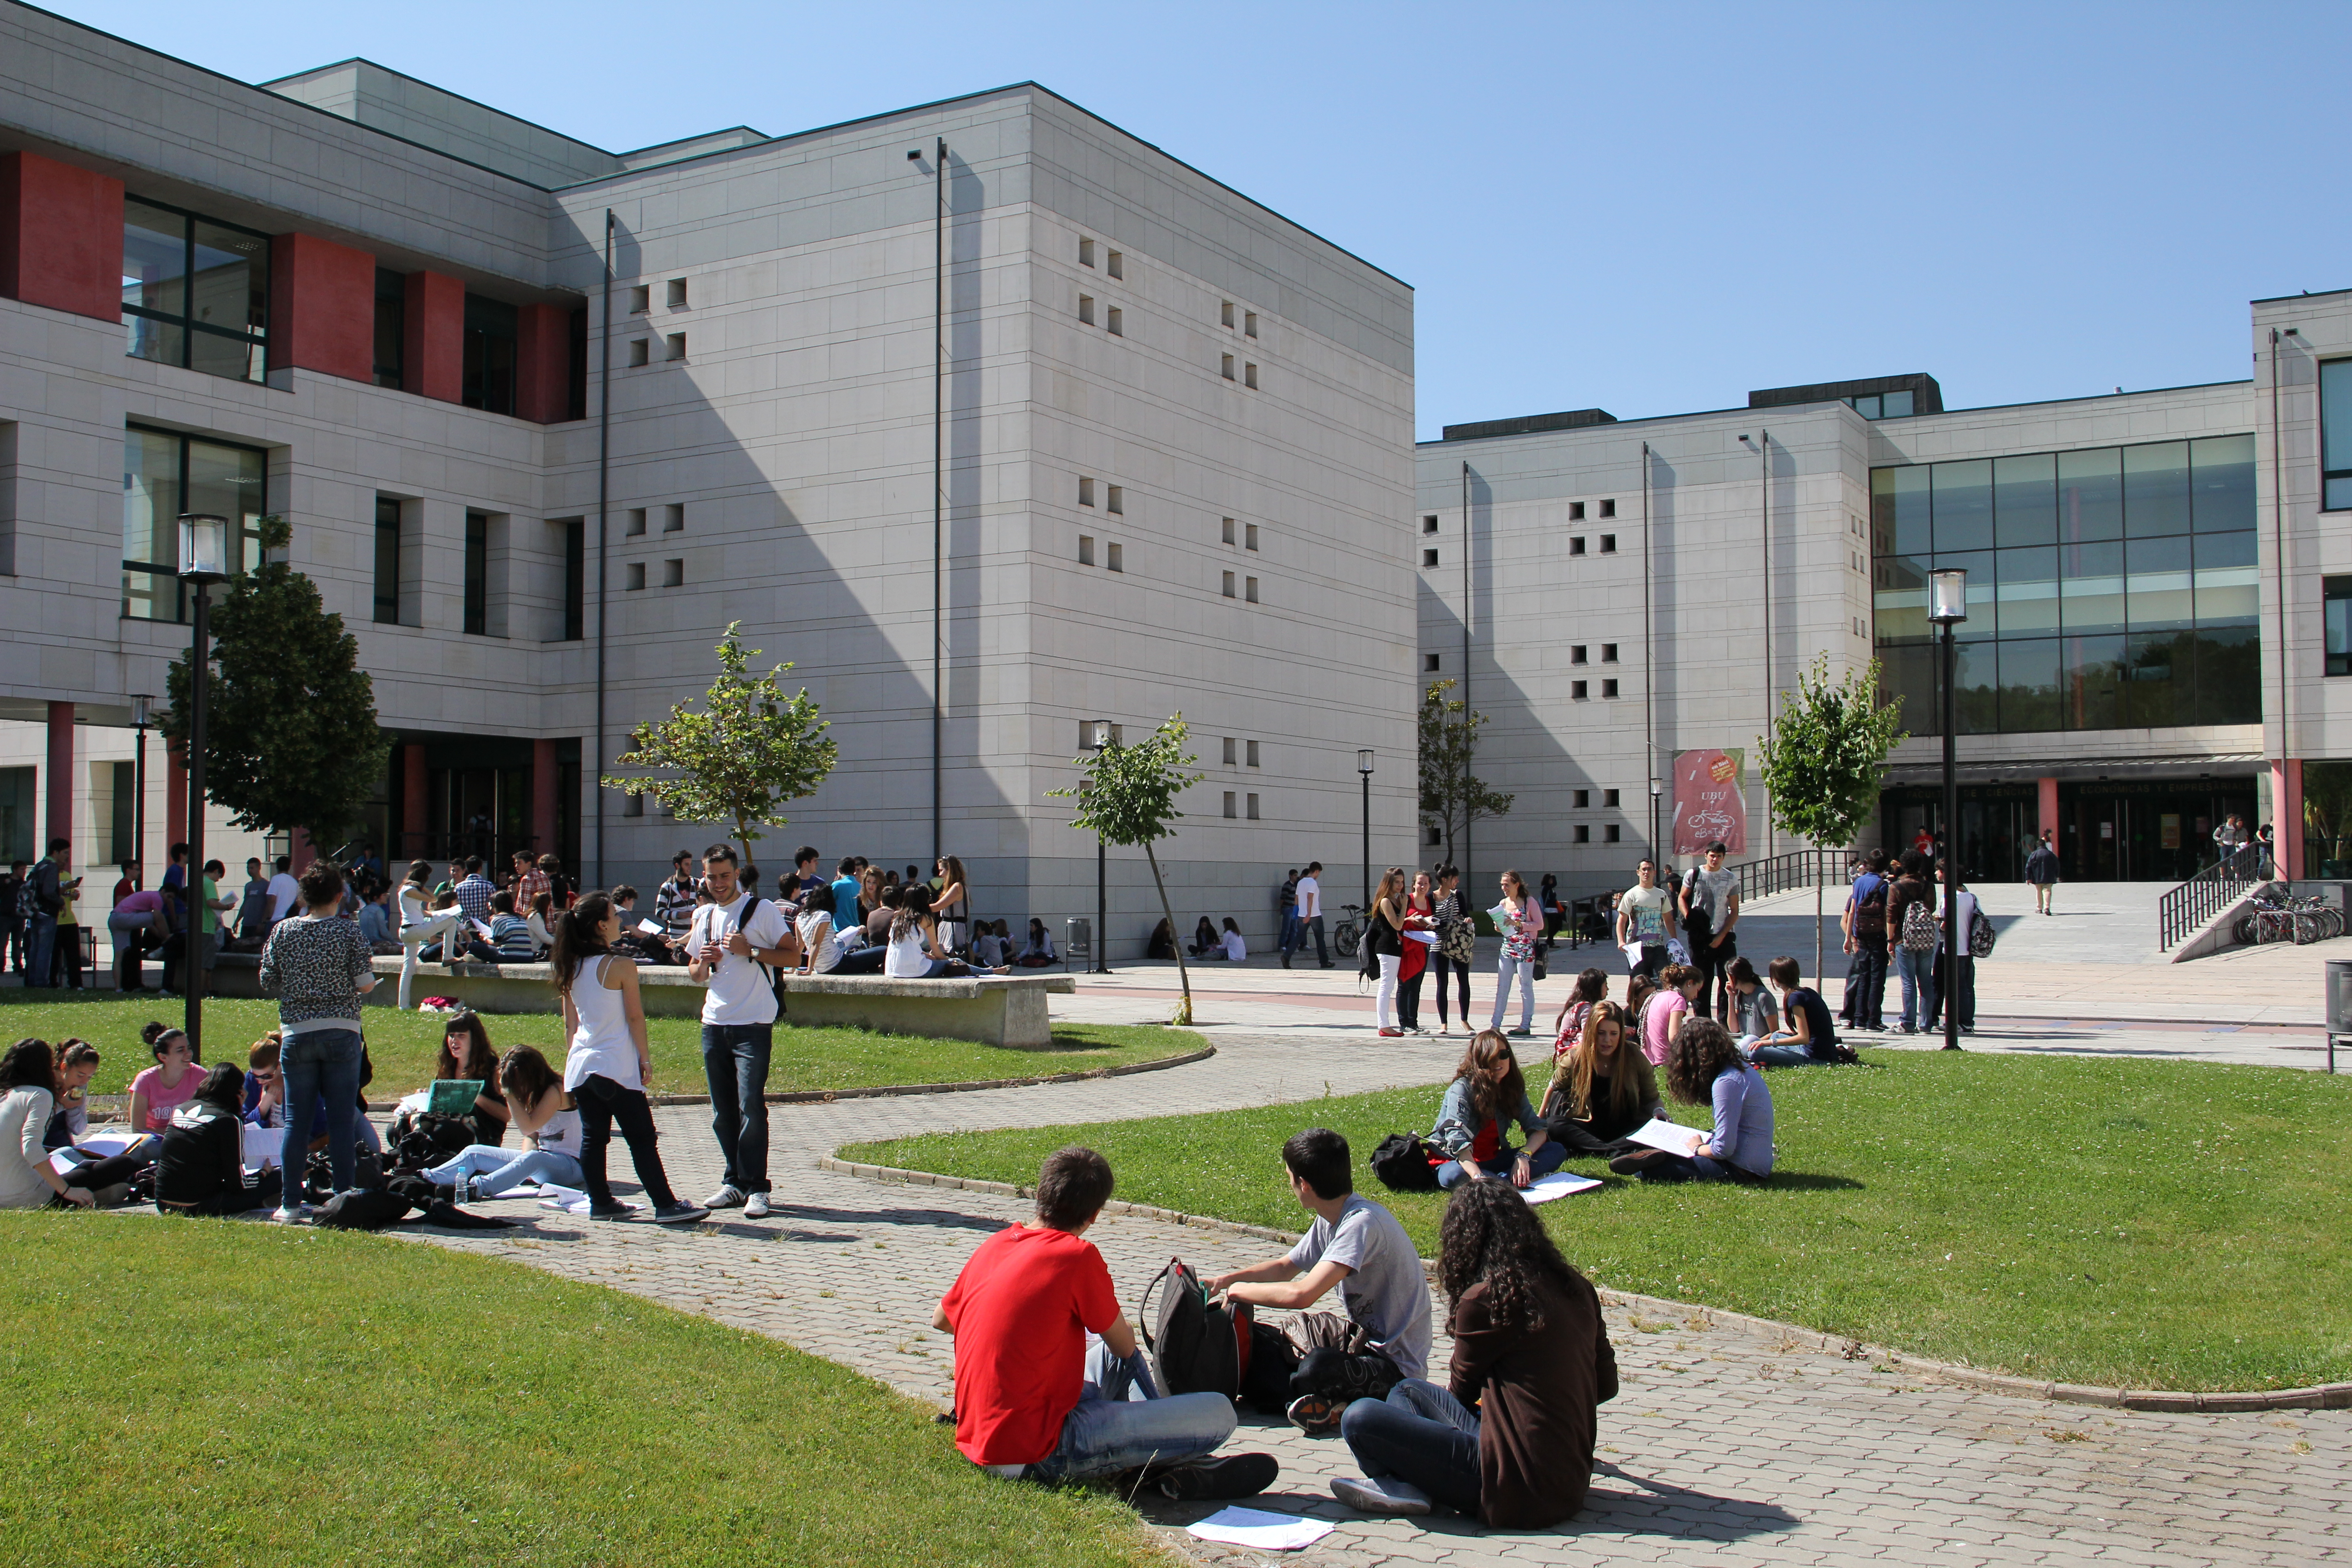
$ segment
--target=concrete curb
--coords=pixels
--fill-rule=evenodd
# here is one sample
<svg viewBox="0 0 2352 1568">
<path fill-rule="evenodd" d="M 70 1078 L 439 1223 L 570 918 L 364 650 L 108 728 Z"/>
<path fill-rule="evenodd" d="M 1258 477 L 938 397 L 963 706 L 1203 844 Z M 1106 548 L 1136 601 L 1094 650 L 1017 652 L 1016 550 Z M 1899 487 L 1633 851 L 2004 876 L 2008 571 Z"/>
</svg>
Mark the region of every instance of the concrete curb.
<svg viewBox="0 0 2352 1568">
<path fill-rule="evenodd" d="M 1724 1328 L 1747 1337 L 1772 1341 L 1786 1350 L 1833 1354 L 1846 1360 L 1872 1362 L 2013 1397 L 2155 1413 L 2253 1413 L 2278 1409 L 2352 1409 L 2352 1382 L 2273 1391 L 2200 1393 L 2097 1387 L 2015 1377 L 1918 1357 L 1822 1331 L 1706 1306 L 1601 1288 L 1603 1303 L 1635 1311 L 1679 1316 L 1690 1329 Z M 857 1163 L 828 1155 L 816 1162 L 820 1170 L 885 1183 L 926 1185 L 1015 1198 L 1034 1196 L 1034 1189 L 1009 1184 Z M 1104 1211 L 1292 1245 L 1297 1234 L 1113 1200 Z M 1434 1278 L 1434 1260 L 1423 1258 L 1423 1272 Z"/>
</svg>

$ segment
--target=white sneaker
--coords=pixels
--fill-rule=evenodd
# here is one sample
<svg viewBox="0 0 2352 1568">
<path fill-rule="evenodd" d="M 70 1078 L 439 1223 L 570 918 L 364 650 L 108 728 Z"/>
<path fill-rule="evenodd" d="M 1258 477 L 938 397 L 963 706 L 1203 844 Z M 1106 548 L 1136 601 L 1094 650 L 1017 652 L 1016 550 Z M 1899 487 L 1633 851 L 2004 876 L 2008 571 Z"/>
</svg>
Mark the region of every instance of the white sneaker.
<svg viewBox="0 0 2352 1568">
<path fill-rule="evenodd" d="M 1418 1488 L 1393 1477 L 1369 1477 L 1361 1479 L 1336 1478 L 1330 1483 L 1330 1490 L 1339 1500 L 1362 1512 L 1385 1516 L 1417 1516 L 1429 1514 L 1433 1507 L 1429 1497 Z"/>
<path fill-rule="evenodd" d="M 747 1219 L 762 1219 L 768 1217 L 771 1212 L 769 1194 L 762 1192 L 756 1192 L 748 1195 L 744 1204 L 744 1215 Z"/>
<path fill-rule="evenodd" d="M 707 1199 L 702 1206 L 711 1211 L 744 1206 L 746 1201 L 745 1194 L 730 1184 L 724 1184 Z"/>
<path fill-rule="evenodd" d="M 289 1206 L 279 1206 L 271 1216 L 274 1223 L 284 1225 L 299 1223 L 309 1218 L 311 1213 L 310 1205 L 305 1203 Z"/>
</svg>

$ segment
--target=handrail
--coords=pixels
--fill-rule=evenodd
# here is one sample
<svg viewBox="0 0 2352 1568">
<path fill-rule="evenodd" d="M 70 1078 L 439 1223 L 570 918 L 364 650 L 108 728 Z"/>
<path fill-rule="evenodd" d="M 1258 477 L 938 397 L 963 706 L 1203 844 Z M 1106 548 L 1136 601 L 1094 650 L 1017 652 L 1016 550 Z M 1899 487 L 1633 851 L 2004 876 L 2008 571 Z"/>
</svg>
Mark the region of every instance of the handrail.
<svg viewBox="0 0 2352 1568">
<path fill-rule="evenodd" d="M 1852 853 L 1848 850 L 1807 848 L 1732 866 L 1740 877 L 1739 896 L 1743 904 L 1783 892 L 1818 886 L 1843 886 L 1843 860 Z"/>
<path fill-rule="evenodd" d="M 2162 897 L 2159 903 L 2159 951 L 2167 950 L 2190 936 L 2224 910 L 2267 879 L 2256 852 L 2226 857 L 2208 866 Z"/>
</svg>

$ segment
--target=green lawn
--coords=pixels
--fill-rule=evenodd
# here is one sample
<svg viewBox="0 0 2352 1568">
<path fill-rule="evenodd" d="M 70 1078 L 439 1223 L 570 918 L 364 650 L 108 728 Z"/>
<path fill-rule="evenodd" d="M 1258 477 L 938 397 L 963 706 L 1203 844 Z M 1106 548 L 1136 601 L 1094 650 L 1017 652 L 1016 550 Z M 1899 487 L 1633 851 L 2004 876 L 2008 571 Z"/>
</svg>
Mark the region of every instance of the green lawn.
<svg viewBox="0 0 2352 1568">
<path fill-rule="evenodd" d="M 1198 1034 L 1150 1026 L 1061 1026 L 1050 1051 L 1006 1049 L 964 1041 L 886 1034 L 845 1027 L 782 1028 L 776 1034 L 770 1084 L 772 1091 L 824 1090 L 879 1085 L 987 1080 L 1080 1071 L 1189 1053 L 1205 1045 Z M 177 1000 L 93 994 L 71 1000 L 24 1000 L 26 992 L 0 989 L 0 1033 L 8 1041 L 29 1035 L 51 1041 L 76 1035 L 98 1046 L 103 1059 L 90 1091 L 119 1094 L 152 1059 L 140 1041 L 140 1027 L 150 1019 L 180 1026 L 184 1005 Z M 439 1016 L 370 1006 L 362 1014 L 375 1078 L 369 1098 L 388 1102 L 429 1079 L 444 1022 Z M 693 1019 L 648 1019 L 654 1093 L 704 1093 L 698 1024 Z M 243 1061 L 245 1048 L 277 1024 L 275 1002 L 212 998 L 205 1007 L 206 1059 Z M 552 1011 L 542 1015 L 484 1015 L 493 1047 L 534 1044 L 560 1067 L 564 1054 L 560 1019 Z"/>
<path fill-rule="evenodd" d="M 793 1348 L 608 1289 L 413 1242 L 234 1222 L 119 1219 L 41 1213 L 0 1216 L 0 1313 L 22 1331 L 0 1339 L 0 1384 L 13 1390 L 0 1431 L 0 1463 L 18 1478 L 45 1478 L 0 1492 L 1 1561 L 123 1564 L 1139 1564 L 1162 1562 L 1129 1510 L 1106 1495 L 1002 1483 L 964 1462 L 928 1407 Z"/>
<path fill-rule="evenodd" d="M 1618 1179 L 1541 1210 L 1570 1258 L 1602 1285 L 1772 1318 L 2005 1373 L 2097 1384 L 2206 1390 L 2291 1386 L 2352 1378 L 2352 1266 L 2342 1175 L 2352 1164 L 2352 1081 L 2285 1069 L 2043 1057 L 1880 1052 L 1860 1068 L 1774 1072 L 1780 1173 L 1769 1186 L 1652 1187 Z M 1363 1162 L 1383 1132 L 1429 1127 L 1439 1090 L 1430 1088 L 1151 1121 L 901 1139 L 842 1151 L 862 1162 L 1027 1183 L 1045 1153 L 1071 1141 L 1095 1145 L 1113 1161 L 1121 1198 L 1260 1225 L 1304 1228 L 1277 1161 L 1279 1142 L 1304 1125 L 1330 1125 L 1349 1138 L 1362 1184 L 1393 1205 L 1426 1257 L 1434 1253 L 1442 1197 L 1380 1191 Z M 1599 1162 L 1569 1168 L 1606 1177 Z"/>
</svg>

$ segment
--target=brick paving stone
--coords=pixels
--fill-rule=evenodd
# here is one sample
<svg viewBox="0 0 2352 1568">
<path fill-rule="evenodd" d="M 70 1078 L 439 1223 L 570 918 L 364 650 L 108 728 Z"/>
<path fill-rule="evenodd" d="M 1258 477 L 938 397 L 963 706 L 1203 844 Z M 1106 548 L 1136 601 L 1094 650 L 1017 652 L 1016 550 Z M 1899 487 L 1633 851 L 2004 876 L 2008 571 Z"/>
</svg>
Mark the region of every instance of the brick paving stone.
<svg viewBox="0 0 2352 1568">
<path fill-rule="evenodd" d="M 1309 1568 L 1602 1561 L 1712 1568 L 1851 1563 L 2153 1564 L 2352 1563 L 2352 1411 L 2221 1415 L 2126 1412 L 2009 1398 L 1772 1343 L 1693 1318 L 1658 1333 L 1636 1331 L 1626 1310 L 1607 1314 L 1625 1380 L 1621 1398 L 1603 1408 L 1591 1501 L 1580 1516 L 1551 1532 L 1484 1532 L 1462 1520 L 1383 1521 L 1358 1519 L 1328 1495 L 1328 1479 L 1353 1471 L 1344 1446 L 1246 1413 L 1233 1447 L 1276 1453 L 1284 1475 L 1262 1505 L 1334 1521 L 1326 1541 L 1287 1560 Z M 815 1169 L 814 1160 L 848 1142 L 910 1132 L 1168 1115 L 1429 1081 L 1449 1068 L 1459 1040 L 1370 1041 L 1305 1051 L 1287 1031 L 1219 1030 L 1213 1061 L 1127 1079 L 959 1095 L 772 1108 L 776 1210 L 765 1223 L 731 1215 L 684 1232 L 643 1224 L 593 1225 L 518 1200 L 482 1206 L 521 1223 L 514 1231 L 430 1234 L 426 1240 L 626 1290 L 835 1359 L 907 1394 L 946 1404 L 952 1387 L 952 1345 L 930 1328 L 931 1310 L 978 1240 L 1030 1210 L 1024 1201 L 955 1189 L 887 1184 Z M 1172 1254 L 1212 1272 L 1265 1257 L 1274 1243 L 1137 1216 L 1108 1215 L 1092 1231 L 1131 1310 L 1145 1281 Z M 697 1196 L 716 1185 L 719 1168 L 703 1110 L 660 1110 L 665 1161 L 679 1191 Z M 1176 1528 L 1211 1510 L 1146 1505 L 1175 1552 L 1196 1563 L 1265 1563 L 1266 1556 L 1194 1543 Z M 1443 1378 L 1447 1345 L 1441 1333 L 1433 1375 Z"/>
</svg>

